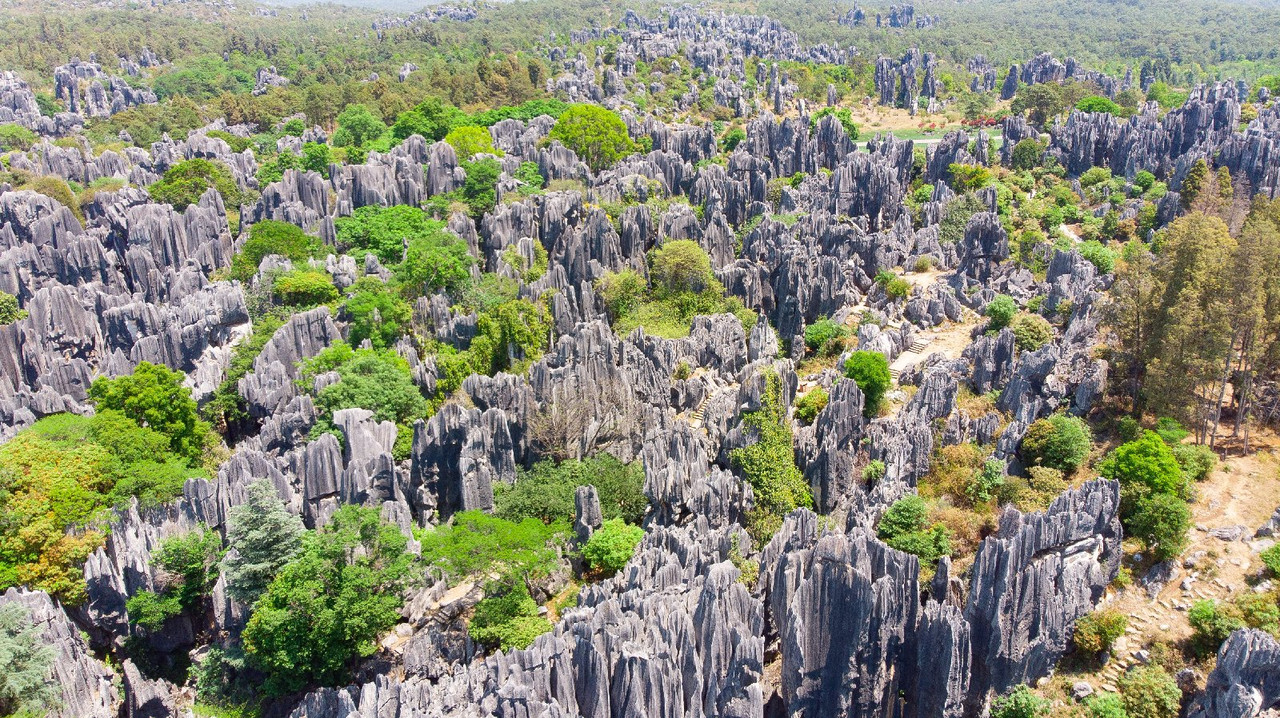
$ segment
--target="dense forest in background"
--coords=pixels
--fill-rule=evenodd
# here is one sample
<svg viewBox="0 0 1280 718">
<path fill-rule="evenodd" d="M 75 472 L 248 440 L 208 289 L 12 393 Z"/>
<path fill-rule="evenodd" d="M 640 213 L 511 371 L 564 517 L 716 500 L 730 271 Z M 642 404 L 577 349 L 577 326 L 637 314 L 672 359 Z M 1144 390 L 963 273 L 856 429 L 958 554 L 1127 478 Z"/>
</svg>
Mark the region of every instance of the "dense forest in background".
<svg viewBox="0 0 1280 718">
<path fill-rule="evenodd" d="M 234 12 L 222 11 L 211 33 L 209 8 L 193 4 L 188 18 L 142 10 L 125 13 L 41 2 L 19 2 L 6 10 L 11 33 L 37 40 L 0 46 L 0 66 L 22 72 L 29 82 L 51 81 L 52 68 L 73 57 L 129 55 L 146 45 L 162 57 L 181 58 L 180 63 L 198 62 L 202 55 L 240 52 L 253 60 L 268 59 L 292 79 L 291 69 L 306 69 L 294 79 L 297 85 L 363 79 L 373 70 L 386 77 L 407 60 L 422 65 L 424 60 L 473 61 L 478 54 L 531 52 L 553 37 L 563 42 L 569 31 L 615 24 L 628 9 L 650 15 L 665 4 L 647 1 L 622 5 L 583 0 L 553 0 L 482 5 L 474 22 L 440 21 L 386 29 L 380 38 L 371 25 L 389 11 L 327 4 L 299 9 L 285 6 L 268 22 L 245 22 L 255 5 L 243 4 Z M 863 57 L 900 54 L 914 45 L 960 65 L 977 53 L 1003 68 L 1042 52 L 1074 57 L 1094 69 L 1118 74 L 1146 59 L 1167 64 L 1171 73 L 1185 84 L 1202 79 L 1254 79 L 1280 69 L 1280 47 L 1258 39 L 1280 37 L 1280 6 L 1264 2 L 1188 2 L 1184 0 L 1034 0 L 982 0 L 960 3 L 925 0 L 915 4 L 917 14 L 937 17 L 932 28 L 880 28 L 872 21 L 858 28 L 839 24 L 836 19 L 853 8 L 854 3 L 765 1 L 709 3 L 707 7 L 742 13 L 760 12 L 780 21 L 807 43 L 825 42 L 857 47 Z M 870 19 L 889 6 L 863 5 Z"/>
</svg>

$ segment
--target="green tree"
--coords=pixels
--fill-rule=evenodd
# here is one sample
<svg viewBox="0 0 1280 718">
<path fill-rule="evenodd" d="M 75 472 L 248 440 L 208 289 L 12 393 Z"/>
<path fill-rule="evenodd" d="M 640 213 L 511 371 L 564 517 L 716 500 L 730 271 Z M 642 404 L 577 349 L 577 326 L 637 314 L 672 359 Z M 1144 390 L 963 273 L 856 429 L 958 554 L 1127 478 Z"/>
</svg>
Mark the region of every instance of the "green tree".
<svg viewBox="0 0 1280 718">
<path fill-rule="evenodd" d="M 231 276 L 244 282 L 249 280 L 257 271 L 262 259 L 269 255 L 280 255 L 294 262 L 301 262 L 320 254 L 322 246 L 318 239 L 307 234 L 301 229 L 290 223 L 273 220 L 263 220 L 249 227 L 249 235 L 241 249 L 232 259 Z"/>
<path fill-rule="evenodd" d="M 58 706 L 61 691 L 57 682 L 50 676 L 58 653 L 42 639 L 42 629 L 32 621 L 26 608 L 19 603 L 8 603 L 0 608 L 0 663 L 4 668 L 3 677 L 0 681 L 0 714 L 18 716 L 36 716 Z"/>
<path fill-rule="evenodd" d="M 1044 145 L 1037 139 L 1028 138 L 1020 141 L 1015 145 L 1011 154 L 1011 162 L 1013 169 L 1023 171 L 1031 170 L 1039 166 L 1045 149 Z"/>
<path fill-rule="evenodd" d="M 350 216 L 338 218 L 335 223 L 338 244 L 342 248 L 372 252 L 386 265 L 399 264 L 404 256 L 406 243 L 418 239 L 432 239 L 438 241 L 440 233 L 446 231 L 444 223 L 430 218 L 419 208 L 407 205 L 397 205 L 390 207 L 367 206 L 356 209 Z"/>
<path fill-rule="evenodd" d="M 280 570 L 258 602 L 242 636 L 249 663 L 268 674 L 263 688 L 269 696 L 296 692 L 312 684 L 339 685 L 348 679 L 350 659 L 374 654 L 378 636 L 399 621 L 402 594 L 414 556 L 406 551 L 407 541 L 396 526 L 380 520 L 378 509 L 347 505 L 338 510 L 327 526 L 306 534 L 297 555 Z"/>
<path fill-rule="evenodd" d="M 844 375 L 856 382 L 865 397 L 863 416 L 872 417 L 879 413 L 884 396 L 892 382 L 887 359 L 882 353 L 871 351 L 854 351 L 844 364 Z"/>
<path fill-rule="evenodd" d="M 776 374 L 768 373 L 765 377 L 765 387 L 760 408 L 744 415 L 743 424 L 756 434 L 756 442 L 730 451 L 731 462 L 752 486 L 757 507 L 781 518 L 795 508 L 813 506 L 811 492 L 794 460 L 794 439 L 782 397 L 781 382 Z"/>
<path fill-rule="evenodd" d="M 304 170 L 317 172 L 327 179 L 329 175 L 329 166 L 332 161 L 331 151 L 327 144 L 312 142 L 308 142 L 303 145 L 300 167 Z"/>
<path fill-rule="evenodd" d="M 1117 683 L 1120 691 L 1126 714 L 1130 718 L 1173 718 L 1180 713 L 1181 693 L 1175 680 L 1162 667 L 1153 664 L 1136 667 L 1122 674 Z"/>
<path fill-rule="evenodd" d="M 415 538 L 422 544 L 422 563 L 440 572 L 451 581 L 497 574 L 522 582 L 546 576 L 560 564 L 556 546 L 564 544 L 568 526 L 561 522 L 548 525 L 534 518 L 513 522 L 477 511 L 455 513 L 449 522 L 430 529 L 415 531 Z"/>
<path fill-rule="evenodd" d="M 503 155 L 502 151 L 495 147 L 489 131 L 485 128 L 467 125 L 453 128 L 445 137 L 444 141 L 451 145 L 455 150 L 459 159 L 467 159 L 477 154 L 484 153 L 499 156 Z"/>
<path fill-rule="evenodd" d="M 651 280 L 656 294 L 661 298 L 689 292 L 702 292 L 714 279 L 708 254 L 693 240 L 672 240 L 651 251 L 649 259 Z"/>
<path fill-rule="evenodd" d="M 196 530 L 163 540 L 154 557 L 156 564 L 177 581 L 177 585 L 172 587 L 173 591 L 183 609 L 190 609 L 211 593 L 218 574 L 218 567 L 222 557 L 220 534 L 200 524 Z"/>
<path fill-rule="evenodd" d="M 984 313 L 989 318 L 988 331 L 999 331 L 1008 325 L 1018 310 L 1017 305 L 1011 296 L 1001 294 L 997 296 L 985 306 Z"/>
<path fill-rule="evenodd" d="M 162 366 L 143 361 L 137 365 L 133 374 L 114 378 L 100 377 L 90 386 L 89 395 L 99 409 L 111 409 L 121 412 L 141 426 L 147 427 L 168 436 L 172 452 L 195 462 L 201 459 L 211 433 L 208 424 L 198 418 L 196 402 L 191 398 L 190 389 L 182 385 L 185 375 Z"/>
<path fill-rule="evenodd" d="M 1019 114 L 1027 114 L 1029 120 L 1034 124 L 1042 127 L 1063 112 L 1068 106 L 1064 100 L 1062 88 L 1056 83 L 1050 82 L 1024 86 L 1019 89 L 1011 106 L 1012 111 Z"/>
<path fill-rule="evenodd" d="M 849 334 L 849 329 L 844 325 L 829 319 L 822 318 L 817 321 L 805 327 L 804 338 L 806 347 L 809 351 L 823 354 L 838 353 L 843 347 L 842 339 Z"/>
<path fill-rule="evenodd" d="M 392 271 L 406 297 L 414 298 L 442 290 L 454 294 L 460 293 L 469 285 L 471 278 L 470 270 L 475 261 L 471 256 L 466 241 L 446 229 L 434 220 L 428 220 L 428 229 L 420 235 L 410 238 L 404 260 Z"/>
<path fill-rule="evenodd" d="M 1199 159 L 1190 168 L 1179 186 L 1180 201 L 1184 208 L 1190 208 L 1198 198 L 1208 179 L 1209 169 L 1205 159 Z"/>
<path fill-rule="evenodd" d="M 467 204 L 471 215 L 478 220 L 496 205 L 496 183 L 501 173 L 501 165 L 491 157 L 473 161 L 464 161 L 460 163 L 466 175 L 461 192 L 463 200 Z"/>
<path fill-rule="evenodd" d="M 379 139 L 386 131 L 388 127 L 364 104 L 353 104 L 346 107 L 337 117 L 338 128 L 332 139 L 333 146 L 342 147 L 363 147 L 370 142 Z"/>
<path fill-rule="evenodd" d="M 581 550 L 583 557 L 590 567 L 611 575 L 622 569 L 634 553 L 637 546 L 644 536 L 644 530 L 637 526 L 632 526 L 619 519 L 608 519 L 603 522 L 602 526 L 593 533 Z"/>
<path fill-rule="evenodd" d="M 1137 440 L 1125 443 L 1115 449 L 1112 453 L 1099 467 L 1100 473 L 1105 477 L 1119 481 L 1123 489 L 1131 489 L 1136 496 L 1154 493 L 1181 495 L 1184 490 L 1185 484 L 1181 469 L 1168 445 L 1155 432 L 1145 431 Z"/>
<path fill-rule="evenodd" d="M 349 294 L 341 309 L 341 315 L 349 320 L 348 342 L 356 346 L 368 338 L 374 348 L 390 347 L 408 328 L 412 319 L 412 307 L 393 289 L 374 276 L 360 277 L 349 290 Z"/>
<path fill-rule="evenodd" d="M 150 186 L 147 190 L 155 202 L 171 204 L 176 211 L 183 211 L 191 204 L 197 204 L 204 193 L 211 188 L 217 190 L 227 208 L 237 208 L 241 202 L 241 193 L 229 168 L 220 161 L 198 158 L 177 163 L 166 171 L 161 179 Z"/>
<path fill-rule="evenodd" d="M 991 170 L 981 165 L 975 165 L 952 163 L 949 167 L 948 171 L 953 189 L 961 194 L 983 188 L 990 184 L 994 178 Z"/>
<path fill-rule="evenodd" d="M 558 141 L 571 150 L 594 171 L 600 171 L 608 168 L 634 150 L 625 122 L 614 112 L 596 105 L 579 104 L 572 106 L 562 114 L 549 134 L 550 139 Z"/>
<path fill-rule="evenodd" d="M 510 588 L 500 591 L 494 585 L 486 588 L 486 597 L 479 602 L 468 625 L 468 635 L 476 642 L 506 650 L 518 650 L 527 648 L 537 636 L 552 630 L 553 626 L 547 619 L 538 615 L 538 605 L 531 597 L 522 580 L 514 580 Z M 491 595 L 490 588 L 495 588 Z"/>
<path fill-rule="evenodd" d="M 410 110 L 400 113 L 391 129 L 395 139 L 401 141 L 415 134 L 421 136 L 430 143 L 444 139 L 454 126 L 462 124 L 467 120 L 466 115 L 455 107 L 432 96 Z"/>
<path fill-rule="evenodd" d="M 608 272 L 596 282 L 596 290 L 605 302 L 606 308 L 614 322 L 632 313 L 643 301 L 646 289 L 645 278 L 633 269 L 625 269 L 619 272 Z"/>
<path fill-rule="evenodd" d="M 245 502 L 230 509 L 227 521 L 227 539 L 228 551 L 221 564 L 221 570 L 226 579 L 227 595 L 245 605 L 253 605 L 268 587 L 282 567 L 288 563 L 299 550 L 304 530 L 301 519 L 287 510 L 269 479 L 259 479 L 247 485 Z"/>
<path fill-rule="evenodd" d="M 542 303 L 535 303 L 525 299 L 517 299 L 505 302 L 483 313 L 478 317 L 476 335 L 470 344 L 471 364 L 475 370 L 489 375 L 514 369 L 519 372 L 540 358 L 548 340 L 551 327 L 550 315 Z"/>
<path fill-rule="evenodd" d="M 1105 97 L 1096 95 L 1091 95 L 1080 100 L 1074 107 L 1082 112 L 1095 113 L 1108 113 L 1118 116 L 1122 116 L 1126 114 L 1120 106 L 1111 100 Z"/>
<path fill-rule="evenodd" d="M 1039 420 L 1030 425 L 1022 441 L 1020 450 L 1024 463 L 1040 465 L 1059 470 L 1067 474 L 1074 472 L 1083 462 L 1092 448 L 1092 435 L 1088 426 L 1081 418 L 1062 414 L 1055 414 L 1047 418 Z"/>
<path fill-rule="evenodd" d="M 1191 527 L 1191 513 L 1186 503 L 1176 495 L 1157 493 L 1136 500 L 1136 504 L 1127 522 L 1130 534 L 1143 540 L 1156 558 L 1161 561 L 1174 558 L 1182 553 L 1188 544 L 1187 536 Z"/>
<path fill-rule="evenodd" d="M 26 310 L 20 308 L 16 297 L 7 293 L 0 291 L 0 326 L 11 324 L 16 321 L 26 318 L 27 314 Z"/>
</svg>

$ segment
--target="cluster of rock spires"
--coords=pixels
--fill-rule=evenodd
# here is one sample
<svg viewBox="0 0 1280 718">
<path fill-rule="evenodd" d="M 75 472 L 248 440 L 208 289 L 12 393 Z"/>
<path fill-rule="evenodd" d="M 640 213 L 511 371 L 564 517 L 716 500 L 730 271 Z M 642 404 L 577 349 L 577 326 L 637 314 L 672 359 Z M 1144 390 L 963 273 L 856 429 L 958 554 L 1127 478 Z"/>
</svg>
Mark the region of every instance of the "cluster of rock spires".
<svg viewBox="0 0 1280 718">
<path fill-rule="evenodd" d="M 371 24 L 371 28 L 381 38 L 386 30 L 396 28 L 405 28 L 424 23 L 430 24 L 445 20 L 461 22 L 469 22 L 476 19 L 480 5 L 472 5 L 465 7 L 447 4 L 440 4 L 431 6 L 421 11 L 412 13 L 404 17 L 396 16 L 390 16 L 377 19 Z"/>
<path fill-rule="evenodd" d="M 359 408 L 332 417 L 344 438 L 306 439 L 318 416 L 310 397 L 296 386 L 297 364 L 344 337 L 347 328 L 324 307 L 297 314 L 274 333 L 239 386 L 254 424 L 213 479 L 189 479 L 179 500 L 153 511 L 120 511 L 107 541 L 84 565 L 88 602 L 68 611 L 40 592 L 8 591 L 0 603 L 20 602 L 56 649 L 65 716 L 165 715 L 174 713 L 173 687 L 124 662 L 119 677 L 91 654 L 134 638 L 126 598 L 157 585 L 151 555 L 163 539 L 205 525 L 220 532 L 252 480 L 268 478 L 285 504 L 311 527 L 324 525 L 342 503 L 372 505 L 407 532 L 462 511 L 492 509 L 494 489 L 540 455 L 534 419 L 573 404 L 577 448 L 643 461 L 649 509 L 643 543 L 622 573 L 584 589 L 579 604 L 525 650 L 480 655 L 437 584 L 409 596 L 398 670 L 344 688 L 316 690 L 298 699 L 292 718 L 415 716 L 981 716 L 993 695 L 1049 674 L 1068 647 L 1073 622 L 1094 607 L 1119 567 L 1118 485 L 1100 479 L 1064 493 L 1042 514 L 1006 509 L 963 575 L 943 558 L 924 585 L 917 557 L 888 548 L 872 532 L 881 513 L 926 474 L 935 446 L 978 440 L 1010 462 L 1029 423 L 1060 408 L 1084 414 L 1099 396 L 1108 366 L 1093 356 L 1099 293 L 1108 282 L 1076 251 L 1055 251 L 1043 281 L 1008 263 L 1009 243 L 989 191 L 957 244 L 939 241 L 939 221 L 953 196 L 941 181 L 917 228 L 902 205 L 914 163 L 914 143 L 883 136 L 858 152 L 837 119 L 760 111 L 744 104 L 747 137 L 722 165 L 702 162 L 717 153 L 714 131 L 624 112 L 632 137 L 649 139 L 653 149 L 596 174 L 560 143 L 542 146 L 551 118 L 498 122 L 489 132 L 505 153 L 499 194 L 509 192 L 521 161 L 534 162 L 545 179 L 579 179 L 584 190 L 553 192 L 499 205 L 479 222 L 458 214 L 448 222 L 485 268 L 520 280 L 522 297 L 550 295 L 555 344 L 525 375 L 471 376 L 461 387 L 465 397 L 415 425 L 410 459 L 392 457 L 396 427 Z M 254 158 L 207 134 L 217 124 L 182 139 L 100 155 L 46 143 L 11 158 L 12 167 L 81 181 L 120 176 L 134 187 L 95 196 L 82 223 L 54 200 L 31 192 L 0 192 L 0 290 L 15 295 L 30 316 L 0 329 L 0 439 L 58 411 L 88 412 L 86 390 L 94 377 L 125 374 L 143 360 L 185 371 L 196 398 L 205 398 L 225 377 L 233 346 L 251 327 L 245 294 L 259 282 L 213 282 L 210 273 L 229 264 L 237 244 L 216 191 L 179 214 L 141 191 L 177 160 L 203 156 L 224 161 L 243 186 L 256 186 Z M 859 327 L 858 346 L 895 358 L 913 344 L 916 332 L 980 308 L 998 293 L 1073 308 L 1062 330 L 1039 351 L 1016 351 L 1011 331 L 976 339 L 958 360 L 932 355 L 900 375 L 916 391 L 897 415 L 865 420 L 858 385 L 823 374 L 831 400 L 812 425 L 795 428 L 795 456 L 820 513 L 797 509 L 758 554 L 742 528 L 753 490 L 730 469 L 729 452 L 754 440 L 743 416 L 760 407 L 771 375 L 791 404 L 805 325 L 865 303 L 872 320 Z M 1269 108 L 1242 133 L 1235 86 L 1206 87 L 1161 121 L 1150 111 L 1127 121 L 1079 112 L 1053 130 L 1050 150 L 1075 175 L 1095 165 L 1176 178 L 1188 153 L 1221 164 L 1275 196 L 1280 118 Z M 361 165 L 334 167 L 330 178 L 291 169 L 242 212 L 246 225 L 267 218 L 294 223 L 332 245 L 335 219 L 364 206 L 414 204 L 457 188 L 464 177 L 453 147 L 414 137 Z M 723 285 L 762 319 L 750 328 L 731 315 L 698 318 L 685 340 L 612 333 L 593 285 L 607 270 L 644 269 L 647 250 L 674 239 L 691 239 L 705 248 Z M 745 78 L 744 58 L 828 58 L 767 18 L 700 14 L 683 8 L 660 22 L 628 15 L 611 73 L 631 78 L 636 61 L 673 56 L 725 73 L 726 87 Z M 1280 701 L 1276 642 L 1261 633 L 1241 631 L 1226 642 L 1194 716 L 1249 716 Z M 872 280 L 879 271 L 926 257 L 951 276 L 906 301 L 891 299 Z M 891 102 L 936 95 L 936 62 L 915 51 L 885 69 Z M 415 319 L 441 342 L 464 346 L 477 320 L 436 295 L 414 305 Z M 959 132 L 926 149 L 925 178 L 936 181 L 951 162 L 994 163 L 984 135 Z M 157 656 L 190 651 L 198 628 L 185 616 L 144 637 Z M 312 264 L 344 287 L 384 267 L 336 253 Z M 213 593 L 215 635 L 237 635 L 247 614 L 219 582 Z M 501 258 L 511 248 L 531 259 L 536 243 L 548 250 L 549 269 L 526 283 Z M 425 392 L 437 386 L 436 364 L 406 341 L 397 347 Z M 979 395 L 1000 391 L 999 410 L 973 417 L 956 400 L 963 387 Z M 600 522 L 599 497 L 580 491 L 576 531 L 584 537 Z M 642 202 L 611 218 L 599 204 L 624 199 L 677 198 L 662 211 Z M 789 82 L 761 64 L 753 70 L 777 107 Z M 16 115 L 32 109 L 11 74 L 0 104 Z M 1005 126 L 1006 148 L 1033 131 L 1013 118 Z M 883 478 L 866 484 L 859 478 L 870 461 L 884 462 Z M 1035 81 L 1053 81 L 1056 70 L 1040 62 Z M 595 67 L 561 56 L 593 80 Z M 774 181 L 806 172 L 798 187 Z"/>
<path fill-rule="evenodd" d="M 937 18 L 926 14 L 916 15 L 914 5 L 908 3 L 901 6 L 891 5 L 887 14 L 876 12 L 875 17 L 875 27 L 928 29 L 935 25 Z M 856 6 L 836 19 L 839 24 L 854 27 L 864 26 L 867 22 L 867 15 L 860 5 Z"/>
<path fill-rule="evenodd" d="M 1001 89 L 1001 99 L 1006 100 L 1011 99 L 1017 91 L 1020 82 L 1025 85 L 1049 83 L 1061 83 L 1069 81 L 1094 83 L 1108 97 L 1114 98 L 1116 94 L 1132 86 L 1132 70 L 1127 71 L 1124 79 L 1118 80 L 1100 72 L 1086 69 L 1072 57 L 1068 57 L 1065 62 L 1055 59 L 1051 54 L 1046 52 L 1021 65 L 1015 64 L 1011 66 Z"/>
</svg>

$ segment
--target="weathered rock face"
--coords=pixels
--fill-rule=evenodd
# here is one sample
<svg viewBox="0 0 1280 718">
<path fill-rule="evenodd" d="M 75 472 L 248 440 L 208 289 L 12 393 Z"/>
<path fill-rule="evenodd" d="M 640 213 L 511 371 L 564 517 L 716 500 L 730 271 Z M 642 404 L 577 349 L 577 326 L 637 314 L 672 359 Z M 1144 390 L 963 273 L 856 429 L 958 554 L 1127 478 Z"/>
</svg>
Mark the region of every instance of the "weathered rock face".
<svg viewBox="0 0 1280 718">
<path fill-rule="evenodd" d="M 443 519 L 459 511 L 488 510 L 493 508 L 493 483 L 500 481 L 511 483 L 515 478 L 515 447 L 508 429 L 508 420 L 504 410 L 493 408 L 483 411 L 476 409 L 468 410 L 450 402 L 427 422 L 419 421 L 415 427 L 411 468 L 412 485 L 418 490 L 434 496 L 433 504 Z"/>
<path fill-rule="evenodd" d="M 898 693 L 900 677 L 907 671 L 908 646 L 914 642 L 918 608 L 917 557 L 890 549 L 865 533 L 855 531 L 847 535 L 831 535 L 820 538 L 812 548 L 790 552 L 779 558 L 770 593 L 770 609 L 775 621 L 786 621 L 779 626 L 782 658 L 782 694 L 790 716 L 892 716 L 894 696 Z"/>
<path fill-rule="evenodd" d="M 1006 507 L 998 535 L 984 540 L 975 559 L 972 582 L 963 614 L 970 625 L 974 660 L 968 702 L 973 711 L 991 690 L 998 693 L 1047 673 L 1064 653 L 1073 621 L 1090 612 L 1118 570 L 1120 556 L 1119 487 L 1116 482 L 1096 480 L 1060 496 L 1045 513 L 1025 515 Z"/>
<path fill-rule="evenodd" d="M 59 605 L 43 592 L 32 592 L 21 589 L 11 588 L 0 596 L 0 605 L 19 604 L 26 610 L 32 624 L 39 628 L 43 642 L 56 651 L 52 677 L 61 691 L 61 704 L 49 715 L 54 718 L 115 718 L 120 711 L 121 697 L 114 682 L 115 674 L 92 656 L 78 629 L 68 618 Z"/>
<path fill-rule="evenodd" d="M 1187 714 L 1193 718 L 1250 718 L 1272 712 L 1280 705 L 1280 644 L 1266 632 L 1252 629 L 1234 631 L 1219 650 L 1215 669 L 1210 673 L 1203 692 L 1195 701 Z"/>
</svg>

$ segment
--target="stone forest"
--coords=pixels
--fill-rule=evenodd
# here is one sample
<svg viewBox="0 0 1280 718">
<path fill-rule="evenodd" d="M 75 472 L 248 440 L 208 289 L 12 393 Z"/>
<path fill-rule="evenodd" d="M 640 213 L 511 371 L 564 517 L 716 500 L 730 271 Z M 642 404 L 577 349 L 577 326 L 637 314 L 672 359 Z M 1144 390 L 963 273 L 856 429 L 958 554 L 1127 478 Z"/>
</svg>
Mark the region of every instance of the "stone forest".
<svg viewBox="0 0 1280 718">
<path fill-rule="evenodd" d="M 588 0 L 477 0 L 424 6 L 413 0 L 0 0 L 0 61 L 0 716 L 72 718 L 1244 718 L 1280 716 L 1280 10 L 1275 0 L 921 0 L 874 6 L 849 0 L 707 0 L 694 5 Z"/>
</svg>

